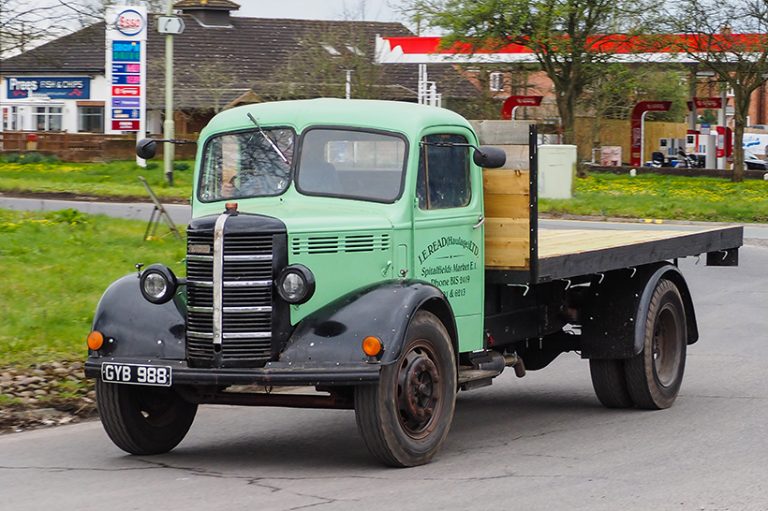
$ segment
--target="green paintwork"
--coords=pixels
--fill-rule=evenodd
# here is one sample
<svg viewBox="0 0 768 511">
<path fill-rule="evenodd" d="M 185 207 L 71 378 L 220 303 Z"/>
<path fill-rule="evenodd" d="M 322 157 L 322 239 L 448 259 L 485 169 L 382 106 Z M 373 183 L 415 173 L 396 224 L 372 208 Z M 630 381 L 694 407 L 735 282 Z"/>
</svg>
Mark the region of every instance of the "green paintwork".
<svg viewBox="0 0 768 511">
<path fill-rule="evenodd" d="M 470 183 L 471 189 L 471 199 L 466 207 L 431 210 L 423 210 L 414 204 L 414 219 L 415 277 L 430 282 L 440 288 L 447 296 L 455 315 L 459 332 L 459 352 L 482 348 L 482 330 L 483 326 L 484 272 L 484 230 L 482 224 L 475 228 L 483 216 L 482 177 L 480 169 L 471 169 Z M 464 136 L 468 141 L 475 143 L 473 131 L 465 128 L 440 126 L 424 128 L 423 135 L 440 134 L 455 134 Z"/>
<path fill-rule="evenodd" d="M 239 211 L 277 217 L 287 225 L 289 264 L 300 263 L 311 269 L 316 278 L 316 293 L 309 302 L 291 308 L 291 322 L 295 324 L 324 305 L 350 292 L 375 282 L 402 277 L 427 281 L 440 280 L 439 286 L 447 296 L 456 316 L 461 352 L 483 348 L 483 320 L 484 272 L 483 227 L 472 229 L 483 213 L 481 169 L 471 164 L 472 199 L 467 207 L 438 211 L 421 211 L 416 207 L 415 195 L 420 139 L 431 132 L 463 134 L 471 144 L 478 141 L 468 121 L 452 111 L 407 103 L 364 100 L 317 99 L 312 100 L 266 103 L 235 108 L 218 114 L 201 133 L 195 175 L 196 184 L 199 177 L 201 157 L 207 138 L 223 132 L 254 129 L 247 113 L 255 117 L 262 127 L 292 127 L 299 137 L 307 127 L 325 126 L 348 127 L 389 131 L 404 136 L 409 143 L 405 184 L 402 196 L 393 204 L 301 195 L 292 184 L 281 196 L 238 200 Z M 373 236 L 374 250 L 349 252 L 343 250 L 345 236 Z M 198 200 L 196 188 L 192 203 L 194 217 L 222 213 L 225 201 L 204 204 Z M 341 248 L 337 251 L 326 251 L 328 238 L 338 238 Z M 426 275 L 438 260 L 450 265 L 436 274 Z M 419 258 L 431 245 L 433 254 L 426 260 Z M 310 243 L 320 243 L 321 251 L 308 249 Z"/>
</svg>

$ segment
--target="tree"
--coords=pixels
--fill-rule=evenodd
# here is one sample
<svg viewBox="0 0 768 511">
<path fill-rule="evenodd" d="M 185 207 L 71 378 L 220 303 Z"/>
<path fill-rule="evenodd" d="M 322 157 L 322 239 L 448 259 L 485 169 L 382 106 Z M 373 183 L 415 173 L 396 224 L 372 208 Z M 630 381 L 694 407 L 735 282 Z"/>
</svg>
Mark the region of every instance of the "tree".
<svg viewBox="0 0 768 511">
<path fill-rule="evenodd" d="M 574 140 L 575 109 L 578 100 L 587 87 L 601 72 L 601 65 L 611 56 L 593 49 L 605 35 L 621 31 L 634 32 L 643 26 L 645 16 L 657 0 L 528 0 L 413 0 L 408 11 L 413 19 L 428 20 L 431 25 L 448 30 L 447 44 L 459 41 L 469 43 L 476 48 L 485 48 L 515 43 L 528 47 L 533 51 L 535 58 L 555 85 L 556 100 L 566 143 Z"/>
<path fill-rule="evenodd" d="M 281 85 L 276 88 L 274 99 L 283 99 L 317 97 L 345 97 L 346 91 L 347 72 L 350 72 L 351 97 L 358 99 L 378 99 L 384 96 L 382 82 L 382 68 L 373 62 L 372 45 L 368 36 L 353 23 L 346 23 L 342 26 L 335 24 L 324 29 L 310 31 L 299 38 L 299 43 L 303 50 L 294 54 L 276 72 L 271 78 L 272 83 Z"/>
<path fill-rule="evenodd" d="M 678 49 L 698 64 L 700 69 L 712 71 L 722 84 L 733 92 L 734 112 L 734 144 L 732 180 L 737 182 L 743 179 L 744 161 L 743 136 L 749 109 L 751 94 L 768 80 L 768 27 L 768 3 L 762 0 L 686 0 L 679 7 L 681 11 L 667 17 L 672 20 L 669 25 L 672 32 L 689 35 L 689 39 L 678 44 Z M 733 32 L 748 34 L 744 36 Z"/>
<path fill-rule="evenodd" d="M 0 58 L 5 58 L 26 51 L 47 40 L 66 34 L 68 30 L 60 25 L 60 13 L 54 12 L 48 5 L 30 7 L 29 2 L 22 0 L 0 0 Z"/>
<path fill-rule="evenodd" d="M 592 139 L 594 147 L 600 144 L 599 135 L 603 119 L 629 119 L 633 108 L 637 102 L 647 100 L 668 100 L 673 102 L 669 112 L 655 112 L 650 114 L 656 120 L 678 121 L 684 117 L 687 111 L 687 87 L 684 80 L 685 72 L 681 65 L 663 67 L 642 65 L 630 65 L 615 63 L 608 63 L 603 66 L 602 71 L 585 89 L 579 105 L 582 111 L 595 117 L 595 121 L 592 125 Z"/>
</svg>

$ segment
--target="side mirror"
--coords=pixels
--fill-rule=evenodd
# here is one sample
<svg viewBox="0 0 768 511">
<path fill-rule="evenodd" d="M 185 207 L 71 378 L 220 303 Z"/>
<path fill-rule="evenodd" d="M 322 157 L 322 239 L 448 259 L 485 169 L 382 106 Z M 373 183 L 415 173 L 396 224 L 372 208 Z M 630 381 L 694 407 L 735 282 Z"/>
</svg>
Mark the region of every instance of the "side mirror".
<svg viewBox="0 0 768 511">
<path fill-rule="evenodd" d="M 140 158 L 145 159 L 150 159 L 154 157 L 156 153 L 157 144 L 154 139 L 145 138 L 139 141 L 136 146 L 136 153 Z"/>
<path fill-rule="evenodd" d="M 506 155 L 503 150 L 495 147 L 486 146 L 482 146 L 474 150 L 473 159 L 474 163 L 479 166 L 485 168 L 501 168 L 506 162 Z"/>
</svg>

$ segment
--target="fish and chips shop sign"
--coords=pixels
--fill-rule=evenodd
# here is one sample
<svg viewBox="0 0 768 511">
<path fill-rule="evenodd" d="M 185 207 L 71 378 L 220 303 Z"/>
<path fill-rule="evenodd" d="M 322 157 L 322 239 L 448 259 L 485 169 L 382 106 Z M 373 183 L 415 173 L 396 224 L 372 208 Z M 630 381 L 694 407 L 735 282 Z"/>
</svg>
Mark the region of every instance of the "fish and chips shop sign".
<svg viewBox="0 0 768 511">
<path fill-rule="evenodd" d="M 91 79 L 86 77 L 6 77 L 7 91 L 7 97 L 9 100 L 18 99 L 26 99 L 32 97 L 45 97 L 53 99 L 90 99 L 90 85 Z"/>
</svg>

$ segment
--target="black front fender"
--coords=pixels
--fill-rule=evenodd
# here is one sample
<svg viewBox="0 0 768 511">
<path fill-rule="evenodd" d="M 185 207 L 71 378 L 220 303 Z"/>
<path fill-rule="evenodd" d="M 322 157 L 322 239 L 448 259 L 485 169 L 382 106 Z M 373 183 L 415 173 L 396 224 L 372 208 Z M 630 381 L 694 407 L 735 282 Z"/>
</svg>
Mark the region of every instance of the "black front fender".
<svg viewBox="0 0 768 511">
<path fill-rule="evenodd" d="M 285 365 L 295 367 L 356 364 L 372 362 L 362 351 L 362 340 L 368 336 L 376 336 L 383 342 L 384 351 L 377 363 L 386 364 L 394 362 L 399 355 L 408 325 L 415 312 L 422 309 L 429 310 L 440 318 L 450 335 L 456 352 L 457 341 L 456 326 L 452 311 L 444 294 L 437 288 L 428 283 L 417 281 L 389 281 L 356 291 L 335 301 L 302 320 L 298 325 L 277 362 L 270 363 L 271 368 Z"/>
<path fill-rule="evenodd" d="M 97 353 L 101 356 L 139 358 L 160 358 L 172 360 L 183 360 L 185 356 L 185 303 L 183 299 L 186 287 L 181 283 L 176 294 L 172 300 L 163 304 L 153 304 L 144 299 L 139 288 L 139 279 L 135 273 L 123 277 L 112 283 L 104 293 L 97 307 L 92 328 L 101 332 L 105 339 L 104 347 Z"/>
</svg>

